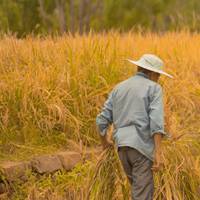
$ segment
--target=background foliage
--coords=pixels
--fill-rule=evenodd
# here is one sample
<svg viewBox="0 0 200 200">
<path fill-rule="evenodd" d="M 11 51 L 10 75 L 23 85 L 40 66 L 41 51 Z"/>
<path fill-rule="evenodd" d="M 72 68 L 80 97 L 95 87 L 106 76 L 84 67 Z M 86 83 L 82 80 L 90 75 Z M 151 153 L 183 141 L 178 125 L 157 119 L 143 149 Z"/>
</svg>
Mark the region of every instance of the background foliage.
<svg viewBox="0 0 200 200">
<path fill-rule="evenodd" d="M 200 4 L 199 0 L 132 0 L 52 0 L 0 0 L 0 28 L 2 32 L 7 32 L 15 33 L 20 37 L 32 33 L 36 34 L 55 33 L 61 33 L 69 31 L 73 33 L 78 32 L 80 33 L 87 32 L 91 29 L 96 31 L 100 31 L 112 29 L 118 29 L 122 31 L 126 31 L 132 29 L 140 29 L 156 31 L 177 30 L 187 28 L 192 31 L 196 31 L 200 30 L 200 15 L 199 17 Z"/>
</svg>

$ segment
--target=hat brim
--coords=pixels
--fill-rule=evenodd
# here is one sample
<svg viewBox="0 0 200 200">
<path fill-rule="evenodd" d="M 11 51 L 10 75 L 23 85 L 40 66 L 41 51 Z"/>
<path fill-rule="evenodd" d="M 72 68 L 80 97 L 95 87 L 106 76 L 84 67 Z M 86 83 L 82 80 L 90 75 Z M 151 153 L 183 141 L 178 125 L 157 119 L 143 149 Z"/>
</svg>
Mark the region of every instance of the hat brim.
<svg viewBox="0 0 200 200">
<path fill-rule="evenodd" d="M 175 78 L 173 76 L 167 73 L 162 70 L 155 69 L 151 67 L 147 66 L 142 63 L 141 63 L 138 61 L 134 61 L 130 59 L 125 59 L 128 61 L 132 63 L 132 64 L 136 64 L 135 65 L 143 68 L 157 73 L 162 74 L 170 78 Z"/>
</svg>

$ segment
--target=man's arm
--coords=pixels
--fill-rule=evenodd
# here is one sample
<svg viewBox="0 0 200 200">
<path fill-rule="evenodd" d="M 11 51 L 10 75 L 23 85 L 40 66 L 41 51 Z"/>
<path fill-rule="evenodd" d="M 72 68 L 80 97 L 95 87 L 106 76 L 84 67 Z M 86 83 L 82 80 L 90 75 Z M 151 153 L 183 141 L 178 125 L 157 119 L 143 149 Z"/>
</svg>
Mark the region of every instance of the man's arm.
<svg viewBox="0 0 200 200">
<path fill-rule="evenodd" d="M 162 134 L 158 133 L 155 133 L 154 136 L 155 150 L 159 152 L 161 152 L 162 148 L 161 144 L 162 138 Z"/>
<path fill-rule="evenodd" d="M 164 129 L 164 124 L 163 97 L 162 90 L 161 86 L 157 85 L 151 99 L 150 106 L 150 110 L 149 114 L 150 120 L 150 124 L 151 134 L 154 139 L 155 148 L 154 151 L 154 164 L 152 168 L 155 171 L 159 170 L 163 164 L 161 160 L 162 149 L 161 144 L 162 138 L 165 134 Z"/>
<path fill-rule="evenodd" d="M 113 90 L 109 95 L 107 100 L 106 100 L 102 109 L 101 113 L 97 115 L 96 119 L 97 131 L 99 132 L 101 141 L 103 148 L 107 148 L 109 146 L 113 145 L 113 142 L 108 139 L 107 134 L 107 130 L 110 124 L 111 125 L 113 121 L 113 95 Z"/>
<path fill-rule="evenodd" d="M 155 148 L 154 151 L 154 163 L 152 167 L 153 172 L 154 171 L 157 171 L 161 169 L 159 168 L 161 168 L 163 164 L 161 156 L 162 156 L 162 143 L 161 145 L 162 138 L 162 134 L 158 133 L 155 133 L 153 137 L 154 137 Z"/>
</svg>

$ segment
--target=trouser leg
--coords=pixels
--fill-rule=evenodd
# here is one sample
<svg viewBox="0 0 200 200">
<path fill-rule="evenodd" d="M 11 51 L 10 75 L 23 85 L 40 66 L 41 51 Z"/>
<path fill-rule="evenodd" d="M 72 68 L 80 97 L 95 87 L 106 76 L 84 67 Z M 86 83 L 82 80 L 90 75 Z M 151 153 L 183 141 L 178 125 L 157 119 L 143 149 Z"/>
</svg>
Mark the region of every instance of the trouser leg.
<svg viewBox="0 0 200 200">
<path fill-rule="evenodd" d="M 145 156 L 136 150 L 134 149 L 130 149 L 128 152 L 128 156 L 129 160 L 132 165 L 132 181 L 133 179 L 132 188 L 132 196 L 134 200 L 152 200 L 153 198 L 154 187 L 153 174 L 152 170 L 151 170 L 153 162 L 150 160 Z"/>
<path fill-rule="evenodd" d="M 129 178 L 129 180 L 132 184 L 132 196 L 133 200 L 152 200 L 153 198 L 154 187 L 153 174 L 151 169 L 153 162 L 147 158 L 135 149 L 131 148 L 124 148 L 127 150 L 123 151 L 119 151 L 120 160 L 121 160 L 123 166 L 126 173 Z M 130 173 L 130 169 L 131 167 L 131 171 Z"/>
<path fill-rule="evenodd" d="M 124 149 L 119 149 L 118 152 L 119 157 L 122 164 L 124 170 L 131 185 L 132 185 L 132 168 L 130 163 L 129 163 L 126 149 L 122 148 Z"/>
</svg>

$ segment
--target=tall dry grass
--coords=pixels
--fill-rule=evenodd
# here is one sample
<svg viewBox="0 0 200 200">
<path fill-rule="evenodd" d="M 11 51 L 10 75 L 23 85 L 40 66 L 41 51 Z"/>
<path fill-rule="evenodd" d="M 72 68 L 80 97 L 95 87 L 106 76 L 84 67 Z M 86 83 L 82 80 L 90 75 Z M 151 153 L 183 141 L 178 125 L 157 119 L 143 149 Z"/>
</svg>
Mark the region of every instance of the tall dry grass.
<svg viewBox="0 0 200 200">
<path fill-rule="evenodd" d="M 10 153 L 19 155 L 25 148 L 30 156 L 35 151 L 42 150 L 48 146 L 55 150 L 59 148 L 66 148 L 67 140 L 71 139 L 84 145 L 95 145 L 99 143 L 97 134 L 95 130 L 95 118 L 108 93 L 115 84 L 133 75 L 135 68 L 123 59 L 128 58 L 138 59 L 143 53 L 154 53 L 160 56 L 166 63 L 166 70 L 175 76 L 173 80 L 162 77 L 160 81 L 164 88 L 165 102 L 166 131 L 173 136 L 166 141 L 164 151 L 165 167 L 164 171 L 155 177 L 156 185 L 155 199 L 195 200 L 200 198 L 198 192 L 200 177 L 200 165 L 199 161 L 200 149 L 200 121 L 200 68 L 199 64 L 200 54 L 200 35 L 186 32 L 174 33 L 166 33 L 162 35 L 133 33 L 120 34 L 115 32 L 104 34 L 90 34 L 86 36 L 72 36 L 37 38 L 28 37 L 22 40 L 11 37 L 3 37 L 0 41 L 0 157 L 6 159 Z"/>
</svg>

